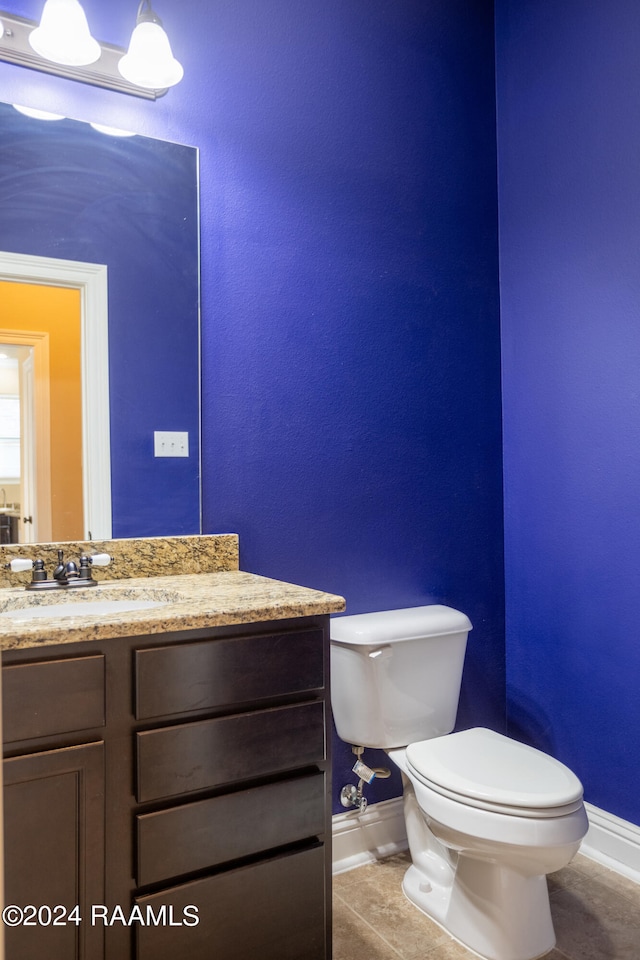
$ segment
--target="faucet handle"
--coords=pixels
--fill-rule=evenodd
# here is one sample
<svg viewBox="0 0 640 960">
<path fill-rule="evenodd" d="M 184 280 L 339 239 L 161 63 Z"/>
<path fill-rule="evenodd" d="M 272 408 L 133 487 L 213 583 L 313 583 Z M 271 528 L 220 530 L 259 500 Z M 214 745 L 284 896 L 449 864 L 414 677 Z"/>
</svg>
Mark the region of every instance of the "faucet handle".
<svg viewBox="0 0 640 960">
<path fill-rule="evenodd" d="M 66 581 L 66 574 L 64 558 L 64 552 L 62 549 L 58 549 L 57 554 L 58 562 L 53 572 L 53 579 L 61 583 Z"/>
<path fill-rule="evenodd" d="M 13 572 L 20 572 L 30 570 L 33 568 L 33 560 L 25 558 L 14 558 L 14 559 L 5 564 L 5 568 L 9 569 Z"/>
<path fill-rule="evenodd" d="M 112 558 L 109 554 L 105 553 L 95 554 L 89 557 L 91 562 L 92 566 L 108 566 L 111 562 Z"/>
</svg>

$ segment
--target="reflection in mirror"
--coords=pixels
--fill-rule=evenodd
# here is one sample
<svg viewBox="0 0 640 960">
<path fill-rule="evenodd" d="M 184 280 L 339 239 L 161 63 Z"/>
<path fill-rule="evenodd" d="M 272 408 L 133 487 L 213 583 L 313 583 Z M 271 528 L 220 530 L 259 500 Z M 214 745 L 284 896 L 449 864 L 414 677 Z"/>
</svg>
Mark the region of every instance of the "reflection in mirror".
<svg viewBox="0 0 640 960">
<path fill-rule="evenodd" d="M 112 138 L 83 123 L 67 120 L 48 123 L 23 116 L 6 104 L 0 106 L 0 345 L 17 372 L 18 392 L 12 394 L 14 433 L 18 407 L 19 437 L 0 437 L 0 535 L 27 541 L 194 534 L 200 531 L 199 458 L 199 303 L 197 150 L 140 136 Z M 154 432 L 175 431 L 188 434 L 188 457 L 154 457 Z M 21 471 L 16 478 L 16 439 Z"/>
<path fill-rule="evenodd" d="M 108 368 L 106 267 L 0 252 L 0 298 L 1 310 L 0 344 L 22 346 L 24 361 L 19 367 L 18 400 L 19 418 L 19 472 L 11 485 L 12 501 L 19 517 L 18 538 L 20 542 L 87 538 L 88 531 L 111 530 Z M 65 477 L 71 475 L 77 479 L 74 496 L 70 498 Z M 67 396 L 86 397 L 83 403 L 68 404 Z M 63 280 L 72 285 L 65 287 L 58 286 Z"/>
<path fill-rule="evenodd" d="M 21 474 L 21 382 L 24 375 L 23 371 L 33 362 L 31 347 L 0 343 L 0 544 L 17 542 L 19 538 L 19 503 L 15 501 L 16 490 L 20 490 Z"/>
</svg>

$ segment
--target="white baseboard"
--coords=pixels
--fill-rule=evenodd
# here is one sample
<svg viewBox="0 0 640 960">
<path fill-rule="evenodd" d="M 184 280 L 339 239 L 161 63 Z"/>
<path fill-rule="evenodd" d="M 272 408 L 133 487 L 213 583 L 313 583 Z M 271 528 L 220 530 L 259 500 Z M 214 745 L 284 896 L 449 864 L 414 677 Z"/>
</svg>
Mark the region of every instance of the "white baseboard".
<svg viewBox="0 0 640 960">
<path fill-rule="evenodd" d="M 640 884 L 640 827 L 606 812 L 585 802 L 590 827 L 581 848 L 581 853 Z"/>
<path fill-rule="evenodd" d="M 369 805 L 363 815 L 354 810 L 333 816 L 333 873 L 338 874 L 407 849 L 407 842 L 401 797 Z M 580 852 L 590 858 L 640 884 L 640 827 L 619 818 L 587 803 L 586 808 L 590 826 Z"/>
<path fill-rule="evenodd" d="M 407 843 L 402 798 L 399 797 L 369 805 L 362 815 L 355 810 L 339 814 L 333 816 L 333 873 L 338 874 L 391 855 L 407 849 Z"/>
</svg>

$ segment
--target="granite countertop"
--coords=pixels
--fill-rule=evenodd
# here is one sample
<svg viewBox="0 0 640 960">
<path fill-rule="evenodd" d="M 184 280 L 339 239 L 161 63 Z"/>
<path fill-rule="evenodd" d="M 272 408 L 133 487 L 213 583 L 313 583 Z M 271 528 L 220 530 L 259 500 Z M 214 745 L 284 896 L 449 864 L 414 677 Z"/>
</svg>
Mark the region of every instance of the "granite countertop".
<svg viewBox="0 0 640 960">
<path fill-rule="evenodd" d="M 219 572 L 105 581 L 96 587 L 36 592 L 17 587 L 0 591 L 0 650 L 18 649 L 127 636 L 134 636 L 300 617 L 343 611 L 345 600 L 338 596 L 236 570 Z M 43 616 L 21 620 L 1 614 L 9 608 L 37 606 L 41 609 L 67 603 L 86 603 L 91 605 L 97 601 L 124 601 L 147 599 L 159 604 L 145 609 L 67 616 Z"/>
<path fill-rule="evenodd" d="M 92 603 L 99 600 L 129 600 L 142 598 L 154 601 L 159 605 L 147 609 L 58 617 L 39 616 L 33 619 L 18 620 L 18 616 L 0 617 L 0 651 L 119 637 L 126 637 L 182 630 L 198 630 L 203 628 L 309 616 L 325 613 L 336 613 L 346 608 L 344 599 L 335 595 L 236 570 L 224 572 L 106 581 L 95 587 L 71 590 L 28 592 L 21 588 L 5 589 L 0 594 L 0 613 L 19 604 L 25 607 L 53 607 L 61 603 Z"/>
<path fill-rule="evenodd" d="M 346 607 L 343 597 L 239 571 L 238 536 L 234 534 L 203 535 L 0 546 L 0 651 L 128 636 L 134 636 L 300 617 L 342 611 Z M 94 587 L 27 591 L 23 588 L 31 579 L 31 572 L 12 573 L 7 566 L 14 558 L 43 559 L 50 574 L 57 561 L 59 548 L 64 551 L 65 558 L 105 552 L 111 556 L 110 566 L 93 568 L 92 574 L 99 583 Z M 125 609 L 91 612 L 97 602 L 127 602 L 140 600 L 151 601 L 155 605 L 140 609 Z M 65 604 L 86 604 L 87 609 L 64 616 L 39 615 L 48 608 Z M 38 617 L 20 619 L 15 610 L 38 607 Z M 14 616 L 2 615 L 14 610 Z"/>
</svg>

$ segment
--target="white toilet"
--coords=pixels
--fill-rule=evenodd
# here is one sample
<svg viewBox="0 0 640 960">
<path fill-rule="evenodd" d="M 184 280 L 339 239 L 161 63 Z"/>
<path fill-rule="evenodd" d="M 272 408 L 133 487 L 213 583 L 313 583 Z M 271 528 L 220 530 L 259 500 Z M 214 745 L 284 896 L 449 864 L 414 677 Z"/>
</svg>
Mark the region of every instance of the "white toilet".
<svg viewBox="0 0 640 960">
<path fill-rule="evenodd" d="M 402 885 L 408 899 L 468 948 L 487 960 L 532 960 L 550 951 L 555 943 L 545 875 L 569 864 L 588 828 L 580 781 L 567 767 L 546 754 L 482 727 L 451 734 L 455 724 L 466 643 L 471 623 L 463 613 L 442 605 L 427 606 L 336 618 L 331 621 L 332 706 L 338 734 L 347 744 L 384 749 L 402 772 L 405 820 L 412 861 Z"/>
</svg>

